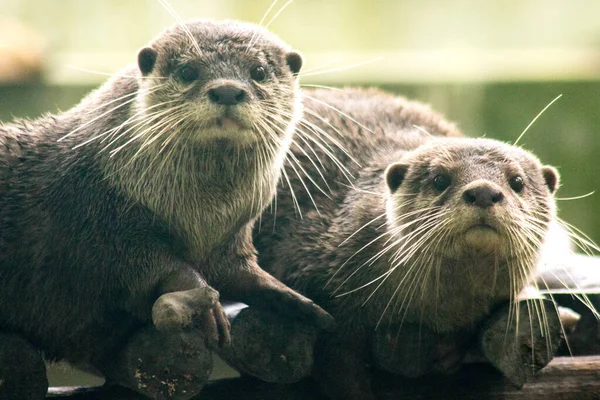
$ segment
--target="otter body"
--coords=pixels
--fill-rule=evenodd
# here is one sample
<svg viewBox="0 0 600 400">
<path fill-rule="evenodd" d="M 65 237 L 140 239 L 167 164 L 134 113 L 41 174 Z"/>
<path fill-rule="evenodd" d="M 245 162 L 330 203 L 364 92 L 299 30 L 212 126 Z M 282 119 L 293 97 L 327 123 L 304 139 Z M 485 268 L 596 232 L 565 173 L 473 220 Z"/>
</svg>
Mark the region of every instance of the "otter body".
<svg viewBox="0 0 600 400">
<path fill-rule="evenodd" d="M 515 299 L 528 282 L 548 224 L 555 214 L 552 194 L 558 185 L 558 175 L 552 167 L 542 166 L 534 156 L 524 150 L 488 139 L 467 139 L 451 124 L 425 106 L 373 90 L 347 90 L 340 91 L 319 90 L 305 93 L 306 122 L 299 127 L 329 134 L 348 150 L 348 154 L 331 145 L 339 162 L 334 162 L 319 148 L 314 149 L 323 165 L 310 159 L 311 152 L 295 149 L 294 154 L 312 181 L 303 178 L 315 202 L 304 193 L 298 178 L 292 180 L 303 218 L 294 217 L 296 205 L 285 190 L 278 194 L 276 216 L 265 211 L 255 237 L 261 264 L 292 287 L 314 300 L 334 316 L 338 325 L 335 333 L 322 335 L 315 351 L 315 375 L 328 395 L 336 399 L 373 399 L 367 365 L 383 367 L 384 361 L 375 358 L 385 351 L 372 351 L 387 336 L 389 352 L 399 354 L 394 371 L 409 377 L 451 369 L 466 351 L 466 345 L 482 322 L 500 303 Z"/>
<path fill-rule="evenodd" d="M 301 115 L 296 76 L 303 60 L 270 32 L 246 23 L 196 21 L 168 29 L 138 53 L 138 64 L 126 68 L 71 110 L 58 115 L 0 126 L 0 333 L 25 339 L 51 360 L 62 360 L 103 371 L 105 363 L 123 346 L 130 333 L 151 321 L 162 331 L 205 325 L 207 340 L 227 342 L 228 324 L 210 284 L 232 299 L 293 311 L 320 324 L 331 318 L 311 302 L 287 288 L 258 267 L 251 237 L 252 223 L 272 198 L 297 119 Z M 189 299 L 212 298 L 210 310 L 193 310 L 194 301 L 174 307 L 181 297 L 174 294 L 190 291 Z M 10 387 L 3 365 L 0 393 Z M 7 369 L 14 360 L 0 358 Z"/>
</svg>

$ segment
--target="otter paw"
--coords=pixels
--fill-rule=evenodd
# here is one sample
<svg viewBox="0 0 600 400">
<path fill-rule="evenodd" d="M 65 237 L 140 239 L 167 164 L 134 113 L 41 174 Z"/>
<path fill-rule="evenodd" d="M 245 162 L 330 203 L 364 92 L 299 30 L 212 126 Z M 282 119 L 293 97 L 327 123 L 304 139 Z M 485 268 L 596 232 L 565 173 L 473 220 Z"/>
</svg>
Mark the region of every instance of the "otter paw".
<svg viewBox="0 0 600 400">
<path fill-rule="evenodd" d="M 218 303 L 219 296 L 218 292 L 209 287 L 203 287 L 186 291 L 172 292 L 164 294 L 157 299 L 154 304 L 152 310 L 152 319 L 155 327 L 160 331 L 180 331 L 193 326 L 195 316 L 206 312 Z"/>
<path fill-rule="evenodd" d="M 531 301 L 529 305 L 522 301 L 515 319 L 514 305 L 506 305 L 491 316 L 482 330 L 481 341 L 481 348 L 485 357 L 512 383 L 517 387 L 521 387 L 541 369 L 551 361 L 562 339 L 562 330 L 560 320 L 555 307 L 551 301 L 536 299 Z"/>
<path fill-rule="evenodd" d="M 205 287 L 184 291 L 167 293 L 161 296 L 153 305 L 152 316 L 154 325 L 159 332 L 175 332 L 193 329 L 205 339 L 207 346 L 211 348 L 222 347 L 230 343 L 230 324 L 219 300 L 219 295 L 217 291 L 209 287 Z"/>
<path fill-rule="evenodd" d="M 232 344 L 218 353 L 228 364 L 243 374 L 247 374 L 268 382 L 285 383 L 293 383 L 310 375 L 313 365 L 313 351 L 319 331 L 316 327 L 304 323 L 292 317 L 287 317 L 258 308 L 247 307 L 241 310 L 232 320 Z"/>
<path fill-rule="evenodd" d="M 326 311 L 317 304 L 308 298 L 283 285 L 279 284 L 274 290 L 269 290 L 253 294 L 254 298 L 254 304 L 260 297 L 260 301 L 264 307 L 286 316 L 292 316 L 297 319 L 327 331 L 332 331 L 336 325 L 334 318 Z"/>
</svg>

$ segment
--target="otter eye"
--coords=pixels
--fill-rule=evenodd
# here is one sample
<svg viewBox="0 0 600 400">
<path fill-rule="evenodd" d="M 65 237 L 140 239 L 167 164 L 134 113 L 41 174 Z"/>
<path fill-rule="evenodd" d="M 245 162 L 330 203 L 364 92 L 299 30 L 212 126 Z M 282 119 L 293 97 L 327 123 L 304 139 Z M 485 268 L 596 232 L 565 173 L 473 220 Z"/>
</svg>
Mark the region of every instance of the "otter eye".
<svg viewBox="0 0 600 400">
<path fill-rule="evenodd" d="M 524 185 L 523 179 L 519 176 L 515 176 L 509 180 L 509 185 L 514 192 L 518 193 L 522 192 Z"/>
<path fill-rule="evenodd" d="M 179 69 L 178 74 L 181 80 L 187 83 L 193 82 L 195 80 L 199 77 L 199 70 L 197 67 L 186 65 L 184 65 Z"/>
<path fill-rule="evenodd" d="M 251 71 L 251 77 L 254 81 L 261 82 L 265 80 L 266 78 L 266 73 L 265 69 L 261 66 L 260 66 L 253 68 Z"/>
<path fill-rule="evenodd" d="M 446 174 L 439 174 L 434 178 L 433 183 L 434 188 L 439 191 L 442 192 L 448 188 L 449 187 L 451 183 L 451 179 L 450 175 Z"/>
</svg>

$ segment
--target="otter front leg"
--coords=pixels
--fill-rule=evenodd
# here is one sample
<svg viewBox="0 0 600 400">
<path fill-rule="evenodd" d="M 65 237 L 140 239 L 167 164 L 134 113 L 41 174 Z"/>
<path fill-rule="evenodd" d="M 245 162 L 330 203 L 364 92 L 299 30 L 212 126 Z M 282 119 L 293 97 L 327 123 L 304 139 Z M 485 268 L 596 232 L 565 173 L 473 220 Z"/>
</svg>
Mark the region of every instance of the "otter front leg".
<svg viewBox="0 0 600 400">
<path fill-rule="evenodd" d="M 521 387 L 552 360 L 562 340 L 562 327 L 556 306 L 551 300 L 537 299 L 529 299 L 514 303 L 505 304 L 493 313 L 485 323 L 480 334 L 480 346 L 485 358 L 501 372 L 512 383 L 517 387 Z"/>
<path fill-rule="evenodd" d="M 324 329 L 331 329 L 334 325 L 334 318 L 311 300 L 293 290 L 259 267 L 256 256 L 256 250 L 252 244 L 252 224 L 248 224 L 235 238 L 206 262 L 207 265 L 220 266 L 218 271 L 214 267 L 210 270 L 219 272 L 206 276 L 210 283 L 216 287 L 224 298 L 245 303 L 249 305 L 271 310 L 289 317 L 300 319 Z"/>
<path fill-rule="evenodd" d="M 0 400 L 27 400 L 44 399 L 48 388 L 48 383 L 45 365 L 40 353 L 36 348 L 27 341 L 18 335 L 5 333 L 0 333 Z"/>
<path fill-rule="evenodd" d="M 218 287 L 223 296 L 229 299 L 241 302 L 264 309 L 270 309 L 278 313 L 294 318 L 298 318 L 323 329 L 331 329 L 334 325 L 333 317 L 311 300 L 288 287 L 259 267 L 254 260 L 249 260 L 245 268 L 233 271 L 225 280 L 219 282 Z"/>
</svg>

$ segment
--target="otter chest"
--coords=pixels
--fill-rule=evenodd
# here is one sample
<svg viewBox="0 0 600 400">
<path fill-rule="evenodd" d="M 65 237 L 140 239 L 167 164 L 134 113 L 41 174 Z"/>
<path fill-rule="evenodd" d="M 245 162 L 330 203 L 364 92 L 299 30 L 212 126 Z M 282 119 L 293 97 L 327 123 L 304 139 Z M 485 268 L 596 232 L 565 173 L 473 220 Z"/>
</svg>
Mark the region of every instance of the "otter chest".
<svg viewBox="0 0 600 400">
<path fill-rule="evenodd" d="M 209 197 L 192 202 L 181 202 L 172 214 L 168 217 L 174 227 L 185 243 L 187 252 L 194 258 L 203 258 L 235 235 L 246 224 L 253 219 L 255 214 L 248 206 L 233 197 L 228 199 L 222 198 L 218 199 Z"/>
<path fill-rule="evenodd" d="M 150 173 L 140 176 L 138 165 L 134 165 L 128 170 L 131 174 L 118 173 L 116 181 L 133 200 L 142 204 L 161 220 L 165 222 L 182 241 L 189 256 L 195 259 L 202 259 L 232 238 L 247 224 L 254 220 L 269 202 L 274 194 L 276 180 L 269 174 L 256 176 L 251 167 L 239 165 L 235 170 L 238 174 L 228 170 L 219 169 L 214 165 L 198 165 L 190 162 L 185 168 L 157 169 L 150 180 Z"/>
</svg>

